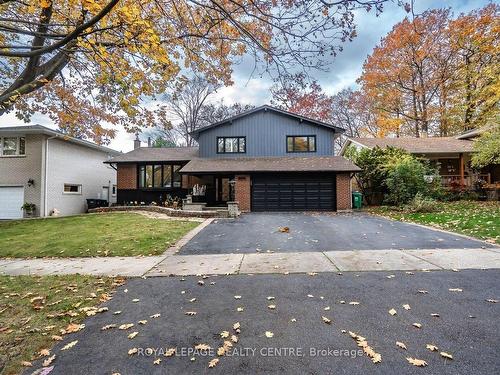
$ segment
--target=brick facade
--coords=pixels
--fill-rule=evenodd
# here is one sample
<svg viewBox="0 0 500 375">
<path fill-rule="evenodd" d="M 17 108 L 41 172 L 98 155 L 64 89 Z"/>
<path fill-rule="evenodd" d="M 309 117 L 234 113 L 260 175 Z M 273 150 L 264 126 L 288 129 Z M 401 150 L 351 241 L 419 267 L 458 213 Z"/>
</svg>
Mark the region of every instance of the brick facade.
<svg viewBox="0 0 500 375">
<path fill-rule="evenodd" d="M 137 168 L 136 164 L 123 164 L 119 163 L 117 167 L 117 189 L 137 189 Z"/>
<path fill-rule="evenodd" d="M 248 175 L 235 175 L 235 201 L 239 202 L 239 207 L 241 212 L 247 212 L 251 211 L 251 177 Z"/>
<path fill-rule="evenodd" d="M 337 211 L 350 211 L 352 208 L 351 185 L 350 178 L 350 173 L 337 173 L 336 177 L 337 203 Z"/>
</svg>

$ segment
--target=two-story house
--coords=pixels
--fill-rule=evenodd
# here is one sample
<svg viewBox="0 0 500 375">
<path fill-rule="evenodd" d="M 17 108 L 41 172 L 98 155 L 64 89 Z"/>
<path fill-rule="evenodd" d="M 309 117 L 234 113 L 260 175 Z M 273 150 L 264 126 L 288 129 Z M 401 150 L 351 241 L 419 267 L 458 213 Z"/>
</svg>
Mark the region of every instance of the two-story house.
<svg viewBox="0 0 500 375">
<path fill-rule="evenodd" d="M 102 163 L 110 158 L 119 154 L 117 151 L 83 140 L 71 137 L 58 131 L 39 125 L 0 127 L 0 219 L 16 219 L 24 217 L 24 213 L 21 208 L 26 202 L 35 205 L 34 216 L 44 217 L 56 213 L 62 216 L 86 212 L 86 198 L 100 198 L 114 203 L 116 199 L 116 171 L 110 166 Z"/>
<path fill-rule="evenodd" d="M 228 201 L 237 201 L 241 211 L 347 210 L 351 209 L 350 177 L 359 168 L 343 157 L 334 156 L 334 140 L 344 130 L 335 126 L 265 105 L 197 130 L 191 134 L 198 143 L 200 147 L 160 148 L 141 147 L 137 140 L 133 151 L 118 156 L 106 162 L 117 166 L 118 203 L 125 204 L 132 202 L 148 204 L 152 202 L 160 204 L 166 200 L 168 195 L 182 197 L 191 192 L 195 185 L 202 186 L 207 206 L 225 205 Z"/>
</svg>

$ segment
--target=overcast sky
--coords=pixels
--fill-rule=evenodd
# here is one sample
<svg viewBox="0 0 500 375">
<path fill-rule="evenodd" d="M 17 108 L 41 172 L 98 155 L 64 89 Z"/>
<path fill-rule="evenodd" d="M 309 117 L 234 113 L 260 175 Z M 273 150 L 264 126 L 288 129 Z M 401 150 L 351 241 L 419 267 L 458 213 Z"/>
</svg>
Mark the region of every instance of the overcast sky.
<svg viewBox="0 0 500 375">
<path fill-rule="evenodd" d="M 321 85 L 327 93 L 333 94 L 347 87 L 356 88 L 356 80 L 360 75 L 363 63 L 366 58 L 384 35 L 388 33 L 394 25 L 403 19 L 406 14 L 403 9 L 394 4 L 388 4 L 381 15 L 377 17 L 372 13 L 360 12 L 356 15 L 357 37 L 353 42 L 345 44 L 344 49 L 333 61 L 328 72 L 315 72 L 311 74 Z M 245 104 L 261 105 L 269 102 L 269 89 L 271 82 L 270 78 L 250 77 L 252 64 L 244 63 L 234 66 L 233 79 L 235 83 L 233 86 L 220 89 L 212 99 L 217 100 L 223 99 L 226 104 L 237 102 Z M 463 12 L 468 12 L 473 9 L 481 7 L 490 2 L 486 0 L 416 0 L 416 13 L 433 8 L 445 8 L 450 7 L 456 15 Z M 120 130 L 118 135 L 112 142 L 110 147 L 124 152 L 129 151 L 133 148 L 133 135 Z M 1 126 L 8 126 L 25 124 L 11 113 L 2 117 Z M 51 121 L 41 116 L 34 115 L 31 122 L 55 128 Z"/>
</svg>

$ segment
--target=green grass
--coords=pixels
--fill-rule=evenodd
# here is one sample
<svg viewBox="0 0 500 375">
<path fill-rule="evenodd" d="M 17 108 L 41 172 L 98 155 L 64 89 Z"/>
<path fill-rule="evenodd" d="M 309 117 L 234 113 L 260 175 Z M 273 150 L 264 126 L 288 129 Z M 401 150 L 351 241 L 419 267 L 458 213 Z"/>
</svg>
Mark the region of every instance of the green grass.
<svg viewBox="0 0 500 375">
<path fill-rule="evenodd" d="M 104 214 L 91 214 L 69 217 L 0 222 L 0 257 L 64 257 L 157 255 L 162 253 L 189 231 L 197 226 L 198 222 L 149 218 L 139 214 L 131 213 L 108 213 Z"/>
<path fill-rule="evenodd" d="M 409 213 L 393 208 L 384 206 L 375 208 L 369 208 L 370 212 L 402 221 L 408 221 L 428 225 L 478 238 L 490 242 L 500 244 L 500 202 L 458 201 L 457 202 L 437 203 L 439 211 L 430 213 Z"/>
<path fill-rule="evenodd" d="M 87 307 L 95 307 L 111 297 L 113 288 L 125 281 L 122 279 L 100 278 L 88 276 L 74 275 L 70 276 L 44 276 L 40 277 L 24 276 L 0 276 L 0 375 L 20 374 L 27 364 L 23 365 L 24 361 L 30 362 L 40 357 L 40 350 L 45 349 L 50 350 L 50 355 L 55 354 L 51 349 L 59 337 L 63 336 L 62 330 L 68 327 L 70 323 L 80 324 L 86 317 L 86 313 L 80 309 Z M 32 300 L 40 296 L 38 302 Z M 112 312 L 101 312 L 108 315 Z"/>
</svg>

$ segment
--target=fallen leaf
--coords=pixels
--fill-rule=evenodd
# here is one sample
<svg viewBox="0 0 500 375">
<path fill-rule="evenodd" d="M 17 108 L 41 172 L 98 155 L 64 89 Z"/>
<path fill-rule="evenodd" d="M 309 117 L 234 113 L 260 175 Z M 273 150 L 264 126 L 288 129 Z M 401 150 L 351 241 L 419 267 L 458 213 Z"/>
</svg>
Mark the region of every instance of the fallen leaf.
<svg viewBox="0 0 500 375">
<path fill-rule="evenodd" d="M 75 346 L 78 342 L 78 340 L 74 340 L 76 341 L 73 341 L 69 343 L 62 348 L 61 349 L 62 351 L 67 350 Z"/>
<path fill-rule="evenodd" d="M 158 318 L 162 315 L 159 313 L 151 315 L 150 314 L 150 318 Z"/>
<path fill-rule="evenodd" d="M 126 330 L 134 326 L 134 324 L 133 323 L 129 323 L 127 324 L 123 324 L 118 327 L 119 330 Z"/>
<path fill-rule="evenodd" d="M 453 356 L 451 354 L 444 352 L 440 352 L 440 355 L 445 358 L 449 359 L 453 359 Z"/>
<path fill-rule="evenodd" d="M 353 301 L 349 302 L 349 305 L 359 305 L 360 303 L 356 301 Z"/>
<path fill-rule="evenodd" d="M 244 311 L 244 307 L 237 307 L 236 311 L 237 309 L 237 312 L 243 312 Z"/>
<path fill-rule="evenodd" d="M 238 337 L 235 335 L 231 335 L 231 341 L 235 343 L 239 342 L 238 341 Z"/>
<path fill-rule="evenodd" d="M 225 354 L 226 350 L 226 348 L 224 347 L 219 347 L 217 350 L 217 355 L 222 356 Z"/>
<path fill-rule="evenodd" d="M 205 284 L 204 281 L 200 280 L 198 281 L 198 285 L 203 286 Z"/>
<path fill-rule="evenodd" d="M 218 364 L 219 360 L 218 358 L 215 358 L 210 361 L 209 362 L 208 367 L 211 368 L 215 367 Z"/>
<path fill-rule="evenodd" d="M 322 316 L 323 323 L 324 322 L 327 324 L 331 324 L 331 319 L 328 318 L 324 316 Z"/>
<path fill-rule="evenodd" d="M 211 348 L 208 344 L 202 343 L 198 344 L 195 347 L 196 350 L 201 350 L 206 351 L 211 349 Z"/>
<path fill-rule="evenodd" d="M 133 299 L 132 302 L 136 303 L 140 301 L 140 299 L 136 298 L 137 299 Z"/>
<path fill-rule="evenodd" d="M 438 347 L 432 344 L 426 344 L 426 348 L 430 350 L 431 351 L 437 351 L 438 349 Z"/>
<path fill-rule="evenodd" d="M 389 310 L 389 314 L 393 316 L 397 314 L 397 311 L 396 310 L 392 308 L 393 309 Z"/>
<path fill-rule="evenodd" d="M 427 362 L 423 360 L 415 358 L 407 357 L 407 361 L 411 364 L 418 367 L 423 367 L 427 366 Z"/>
<path fill-rule="evenodd" d="M 422 294 L 426 294 L 429 292 L 426 290 L 418 290 L 418 293 Z"/>
<path fill-rule="evenodd" d="M 83 329 L 86 326 L 83 324 L 79 324 L 71 323 L 65 328 L 67 329 L 62 330 L 64 334 L 69 333 L 74 333 L 79 331 Z"/>
<path fill-rule="evenodd" d="M 48 349 L 42 349 L 39 351 L 39 355 L 42 356 L 49 356 L 50 354 L 50 350 Z"/>
<path fill-rule="evenodd" d="M 270 331 L 266 331 L 265 334 L 266 337 L 268 338 L 272 338 L 274 335 L 274 333 Z"/>
<path fill-rule="evenodd" d="M 237 299 L 241 299 L 242 298 L 241 295 L 235 295 L 234 298 Z"/>
<path fill-rule="evenodd" d="M 279 232 L 284 233 L 289 233 L 290 230 L 288 226 L 287 228 L 286 226 L 284 227 L 279 227 Z"/>
<path fill-rule="evenodd" d="M 268 295 L 267 300 L 273 300 L 276 298 L 273 296 L 269 296 Z"/>
<path fill-rule="evenodd" d="M 330 309 L 330 306 L 326 306 L 324 309 L 324 311 L 330 311 L 331 307 Z"/>
<path fill-rule="evenodd" d="M 54 360 L 55 360 L 56 356 L 55 354 L 43 361 L 42 366 L 45 367 L 49 366 Z"/>
<path fill-rule="evenodd" d="M 310 294 L 308 294 L 307 297 L 312 298 L 314 298 L 314 296 Z"/>
<path fill-rule="evenodd" d="M 137 353 L 138 351 L 138 349 L 137 348 L 133 348 L 128 350 L 128 355 L 133 355 Z"/>
<path fill-rule="evenodd" d="M 188 301 L 190 302 L 195 302 L 196 300 L 196 298 L 193 298 Z"/>
<path fill-rule="evenodd" d="M 487 302 L 493 303 L 497 303 L 500 301 L 496 299 L 486 299 Z"/>
<path fill-rule="evenodd" d="M 111 329 L 116 327 L 118 325 L 114 324 L 109 324 L 104 326 L 100 329 L 103 331 Z"/>
<path fill-rule="evenodd" d="M 237 322 L 233 324 L 233 329 L 236 330 L 240 329 L 240 324 L 241 323 Z"/>
<path fill-rule="evenodd" d="M 268 305 L 268 308 L 272 310 L 276 309 L 276 305 L 271 304 L 273 305 Z"/>
<path fill-rule="evenodd" d="M 440 317 L 440 314 L 436 313 L 431 313 L 430 315 L 433 317 Z"/>
<path fill-rule="evenodd" d="M 185 315 L 192 316 L 196 315 L 197 313 L 194 311 L 187 311 L 186 310 Z"/>
<path fill-rule="evenodd" d="M 223 331 L 220 333 L 220 337 L 222 338 L 226 338 L 229 337 L 229 332 L 227 331 Z"/>
<path fill-rule="evenodd" d="M 27 367 L 31 367 L 33 366 L 31 362 L 26 361 L 22 361 L 21 364 L 22 366 Z"/>
<path fill-rule="evenodd" d="M 53 335 L 51 336 L 52 340 L 57 341 L 62 341 L 63 339 L 63 337 L 61 336 L 55 335 Z"/>
<path fill-rule="evenodd" d="M 422 326 L 422 324 L 418 323 L 413 323 L 413 326 L 417 328 L 421 328 Z"/>
<path fill-rule="evenodd" d="M 406 310 L 410 310 L 411 308 L 409 304 L 403 304 L 402 307 Z"/>
<path fill-rule="evenodd" d="M 460 288 L 450 288 L 449 291 L 452 292 L 461 292 L 464 291 Z"/>
<path fill-rule="evenodd" d="M 135 332 L 130 333 L 128 336 L 129 339 L 131 339 L 135 338 L 138 334 L 140 332 L 135 331 Z"/>
<path fill-rule="evenodd" d="M 161 363 L 161 358 L 157 358 L 157 359 L 153 361 L 153 364 L 158 365 Z"/>
<path fill-rule="evenodd" d="M 170 357 L 174 355 L 176 351 L 176 347 L 167 349 L 164 355 L 167 357 Z"/>
<path fill-rule="evenodd" d="M 147 320 L 139 320 L 138 323 L 139 324 L 143 325 L 147 324 Z"/>
<path fill-rule="evenodd" d="M 407 346 L 402 342 L 396 341 L 396 345 L 400 348 L 401 348 L 405 350 L 407 349 Z"/>
</svg>

